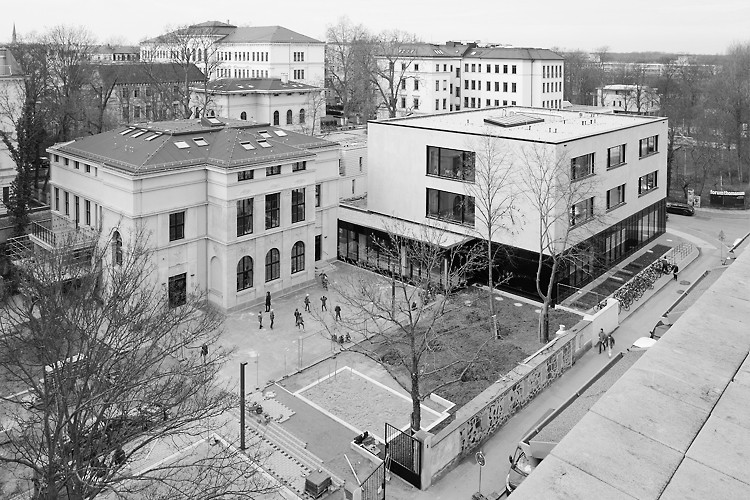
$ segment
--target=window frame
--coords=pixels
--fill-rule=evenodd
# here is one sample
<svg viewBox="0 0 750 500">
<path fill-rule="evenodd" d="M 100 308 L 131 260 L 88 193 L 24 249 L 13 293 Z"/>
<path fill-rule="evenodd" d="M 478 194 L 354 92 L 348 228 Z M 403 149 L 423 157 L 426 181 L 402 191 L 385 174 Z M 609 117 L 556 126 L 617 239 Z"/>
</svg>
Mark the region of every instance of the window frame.
<svg viewBox="0 0 750 500">
<path fill-rule="evenodd" d="M 306 188 L 302 187 L 303 188 L 296 188 L 291 190 L 291 222 L 293 223 L 303 222 L 305 219 L 305 204 Z"/>
<path fill-rule="evenodd" d="M 168 304 L 171 309 L 186 304 L 187 294 L 187 272 L 168 277 Z"/>
<path fill-rule="evenodd" d="M 243 182 L 251 180 L 255 179 L 254 178 L 254 170 L 245 170 L 237 173 L 238 179 L 237 177 L 238 182 Z"/>
<path fill-rule="evenodd" d="M 246 199 L 237 200 L 236 205 L 237 210 L 236 217 L 236 236 L 239 237 L 254 233 L 253 232 L 254 198 L 244 198 Z"/>
<path fill-rule="evenodd" d="M 641 196 L 645 195 L 658 189 L 658 170 L 656 170 L 639 177 L 638 182 L 638 195 Z M 653 185 L 650 185 L 652 181 Z"/>
<path fill-rule="evenodd" d="M 625 201 L 626 189 L 626 184 L 622 184 L 606 191 L 606 209 L 611 210 L 616 208 L 625 204 L 626 200 Z M 618 199 L 617 203 L 612 204 L 612 197 L 611 193 L 617 192 Z"/>
<path fill-rule="evenodd" d="M 649 157 L 659 153 L 659 135 L 657 134 L 639 140 L 639 159 Z"/>
<path fill-rule="evenodd" d="M 624 165 L 626 162 L 626 150 L 627 152 L 626 144 L 619 144 L 621 145 L 614 146 L 607 149 L 607 169 L 612 169 Z M 618 151 L 618 158 L 621 160 L 617 163 L 612 163 L 613 156 L 612 153 L 613 149 Z"/>
<path fill-rule="evenodd" d="M 254 263 L 252 257 L 245 255 L 237 262 L 236 273 L 236 291 L 238 292 L 252 288 L 253 288 L 254 270 Z"/>
<path fill-rule="evenodd" d="M 291 274 L 299 273 L 305 270 L 305 246 L 304 242 L 300 240 L 294 243 L 291 252 Z"/>
<path fill-rule="evenodd" d="M 278 249 L 274 247 L 269 250 L 266 254 L 265 261 L 265 281 L 266 283 L 280 278 L 280 253 Z"/>
<path fill-rule="evenodd" d="M 426 217 L 464 226 L 474 227 L 476 219 L 474 197 L 467 195 L 427 187 L 426 190 Z M 441 194 L 454 197 L 453 202 L 450 207 L 441 207 L 441 201 L 444 198 Z M 436 193 L 437 209 L 434 213 L 431 210 L 431 192 Z M 458 208 L 460 208 L 460 218 L 455 217 L 456 210 L 455 197 L 460 197 L 460 202 Z M 449 214 L 448 216 L 443 214 Z"/>
<path fill-rule="evenodd" d="M 280 175 L 281 173 L 281 165 L 276 165 L 272 166 L 266 167 L 266 177 L 274 176 L 276 175 Z"/>
<path fill-rule="evenodd" d="M 426 147 L 426 175 L 431 176 L 471 183 L 475 183 L 476 167 L 476 156 L 475 152 L 428 145 Z M 443 151 L 460 153 L 460 159 L 461 166 L 460 170 L 456 173 L 455 163 L 451 166 L 450 171 L 455 175 L 447 175 L 449 166 L 442 167 L 444 158 Z M 438 159 L 438 166 L 432 164 L 435 157 Z M 430 154 L 436 150 L 436 155 Z"/>
<path fill-rule="evenodd" d="M 591 152 L 571 159 L 570 176 L 571 182 L 574 181 L 589 177 L 595 174 L 595 153 Z M 582 167 L 577 161 L 583 158 L 588 158 L 588 165 Z M 577 175 L 577 172 L 585 171 L 581 175 Z"/>
<path fill-rule="evenodd" d="M 265 228 L 266 230 L 280 227 L 280 193 L 270 193 L 265 195 Z"/>
<path fill-rule="evenodd" d="M 185 238 L 185 217 L 186 213 L 183 209 L 183 211 L 175 212 L 169 214 L 169 242 L 181 240 Z"/>
<path fill-rule="evenodd" d="M 572 205 L 569 209 L 569 224 L 570 228 L 579 226 L 584 224 L 594 218 L 594 197 L 590 197 Z M 585 208 L 584 219 L 578 220 L 579 215 L 576 212 L 576 207 L 582 205 L 585 204 Z"/>
</svg>

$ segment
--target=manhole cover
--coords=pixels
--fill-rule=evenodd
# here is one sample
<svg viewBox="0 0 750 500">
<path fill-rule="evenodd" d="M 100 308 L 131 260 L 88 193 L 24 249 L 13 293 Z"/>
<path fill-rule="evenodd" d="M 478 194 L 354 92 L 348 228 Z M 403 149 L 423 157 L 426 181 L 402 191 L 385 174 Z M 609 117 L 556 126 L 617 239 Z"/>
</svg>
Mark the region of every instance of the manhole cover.
<svg viewBox="0 0 750 500">
<path fill-rule="evenodd" d="M 690 285 L 691 282 L 686 280 L 682 280 L 681 282 L 680 280 L 680 285 L 681 285 L 685 286 Z"/>
<path fill-rule="evenodd" d="M 513 304 L 515 305 L 513 306 L 520 307 L 524 304 L 517 302 Z"/>
</svg>

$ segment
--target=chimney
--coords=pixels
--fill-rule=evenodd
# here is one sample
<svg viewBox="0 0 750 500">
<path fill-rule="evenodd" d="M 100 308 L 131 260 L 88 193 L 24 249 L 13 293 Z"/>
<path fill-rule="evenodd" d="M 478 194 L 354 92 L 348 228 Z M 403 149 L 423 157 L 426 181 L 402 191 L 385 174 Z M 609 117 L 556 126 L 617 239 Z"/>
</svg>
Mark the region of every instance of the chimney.
<svg viewBox="0 0 750 500">
<path fill-rule="evenodd" d="M 288 83 L 288 74 L 286 73 L 281 73 L 281 82 L 285 84 Z"/>
</svg>

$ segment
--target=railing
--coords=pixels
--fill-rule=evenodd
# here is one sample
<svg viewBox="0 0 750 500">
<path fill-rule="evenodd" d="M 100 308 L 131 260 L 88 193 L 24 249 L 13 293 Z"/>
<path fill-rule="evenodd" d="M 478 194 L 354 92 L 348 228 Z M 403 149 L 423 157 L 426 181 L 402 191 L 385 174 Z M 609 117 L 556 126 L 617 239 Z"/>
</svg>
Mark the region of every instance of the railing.
<svg viewBox="0 0 750 500">
<path fill-rule="evenodd" d="M 63 217 L 52 214 L 52 218 L 32 222 L 30 235 L 37 242 L 47 247 L 48 250 L 67 247 L 74 248 L 92 247 L 95 243 L 97 233 L 88 227 L 77 224 Z"/>
</svg>

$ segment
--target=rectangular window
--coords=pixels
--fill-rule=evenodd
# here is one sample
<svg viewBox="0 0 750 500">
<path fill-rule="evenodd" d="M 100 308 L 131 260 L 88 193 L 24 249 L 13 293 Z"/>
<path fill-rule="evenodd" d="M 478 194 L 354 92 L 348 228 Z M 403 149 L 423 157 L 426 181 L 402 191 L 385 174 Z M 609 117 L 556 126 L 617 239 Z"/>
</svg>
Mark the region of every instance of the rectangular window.
<svg viewBox="0 0 750 500">
<path fill-rule="evenodd" d="M 170 307 L 177 307 L 186 304 L 186 272 L 178 275 L 169 277 L 168 288 L 168 302 Z"/>
<path fill-rule="evenodd" d="M 571 181 L 585 177 L 594 173 L 594 153 L 591 153 L 571 159 Z"/>
<path fill-rule="evenodd" d="M 414 71 L 417 72 L 419 71 L 419 64 L 414 64 Z"/>
<path fill-rule="evenodd" d="M 467 63 L 465 63 L 465 67 L 464 70 L 465 72 L 469 72 L 469 64 Z"/>
<path fill-rule="evenodd" d="M 169 214 L 169 241 L 173 241 L 177 240 L 184 239 L 185 211 Z"/>
<path fill-rule="evenodd" d="M 319 261 L 321 260 L 322 250 L 322 240 L 321 235 L 316 235 L 315 238 L 315 261 Z"/>
<path fill-rule="evenodd" d="M 475 108 L 476 106 L 476 98 L 472 97 L 470 99 L 471 104 L 471 108 Z"/>
<path fill-rule="evenodd" d="M 265 228 L 268 229 L 279 227 L 280 223 L 280 193 L 273 194 L 265 195 Z"/>
<path fill-rule="evenodd" d="M 506 64 L 504 65 L 503 66 L 503 73 L 506 74 L 508 73 L 508 65 Z"/>
<path fill-rule="evenodd" d="M 570 209 L 570 226 L 575 226 L 583 223 L 593 218 L 594 200 L 593 197 L 574 204 Z"/>
<path fill-rule="evenodd" d="M 439 110 L 439 99 L 435 99 L 435 109 L 436 111 Z"/>
<path fill-rule="evenodd" d="M 362 172 L 363 170 L 363 158 L 361 155 L 359 158 L 359 171 Z"/>
<path fill-rule="evenodd" d="M 55 201 L 55 211 L 58 211 L 58 213 L 60 209 L 59 200 L 60 202 L 59 193 L 59 188 L 54 188 L 55 197 L 54 195 Z"/>
<path fill-rule="evenodd" d="M 418 110 L 419 108 L 419 98 L 416 98 L 416 96 L 413 100 L 413 108 L 414 110 Z"/>
<path fill-rule="evenodd" d="M 74 161 L 74 168 L 76 169 L 80 169 L 80 165 L 79 161 Z"/>
<path fill-rule="evenodd" d="M 427 188 L 427 204 L 426 217 L 435 218 L 455 223 L 469 225 L 473 226 L 475 218 L 474 197 Z"/>
<path fill-rule="evenodd" d="M 85 216 L 85 223 L 87 226 L 91 226 L 91 202 L 88 200 L 84 200 Z"/>
<path fill-rule="evenodd" d="M 10 187 L 8 186 L 4 186 L 6 187 L 3 187 L 2 196 L 2 200 L 6 207 L 9 202 L 10 194 Z M 56 197 L 56 199 L 56 208 L 55 208 L 57 211 L 57 201 L 58 201 Z"/>
<path fill-rule="evenodd" d="M 91 166 L 88 164 L 84 164 L 84 168 L 86 173 L 90 173 L 91 169 Z"/>
<path fill-rule="evenodd" d="M 292 189 L 292 223 L 300 222 L 305 220 L 305 188 Z"/>
<path fill-rule="evenodd" d="M 466 80 L 464 82 L 464 89 L 468 90 L 469 88 L 469 82 L 470 81 Z"/>
<path fill-rule="evenodd" d="M 491 72 L 491 66 L 492 65 L 488 64 L 486 66 L 486 72 L 489 73 Z"/>
<path fill-rule="evenodd" d="M 642 158 L 654 154 L 658 152 L 658 135 L 639 140 L 639 154 L 640 158 Z"/>
<path fill-rule="evenodd" d="M 316 184 L 315 187 L 315 207 L 320 207 L 321 205 L 321 184 Z"/>
<path fill-rule="evenodd" d="M 503 92 L 508 92 L 508 84 L 507 82 L 503 82 Z"/>
<path fill-rule="evenodd" d="M 495 82 L 494 89 L 497 92 L 501 91 L 500 90 L 500 82 Z"/>
<path fill-rule="evenodd" d="M 67 192 L 64 193 L 65 211 L 65 215 L 68 216 L 70 215 L 69 206 L 69 202 L 70 194 Z"/>
<path fill-rule="evenodd" d="M 406 108 L 406 99 L 405 97 L 401 97 L 400 104 L 401 104 L 400 107 L 402 108 Z"/>
<path fill-rule="evenodd" d="M 65 166 L 69 166 L 69 158 L 64 158 L 64 164 Z"/>
<path fill-rule="evenodd" d="M 299 161 L 301 162 L 296 162 L 292 164 L 292 172 L 302 171 L 306 170 L 306 161 Z"/>
<path fill-rule="evenodd" d="M 607 168 L 612 168 L 621 165 L 625 163 L 625 149 L 626 145 L 622 144 L 608 149 Z"/>
<path fill-rule="evenodd" d="M 80 202 L 79 196 L 74 196 L 74 208 L 75 222 L 77 225 L 80 221 L 80 207 L 79 200 Z"/>
<path fill-rule="evenodd" d="M 281 172 L 281 165 L 277 165 L 275 166 L 267 167 L 266 170 L 266 176 L 269 177 L 267 176 L 279 175 Z"/>
<path fill-rule="evenodd" d="M 517 67 L 516 65 L 512 65 L 511 72 L 512 74 L 516 74 L 517 72 Z"/>
<path fill-rule="evenodd" d="M 471 89 L 474 90 L 476 89 L 476 82 L 475 80 L 471 80 Z"/>
<path fill-rule="evenodd" d="M 250 199 L 237 200 L 237 236 L 244 236 L 242 235 L 252 234 L 253 230 L 253 200 L 251 197 Z"/>
<path fill-rule="evenodd" d="M 244 171 L 238 172 L 238 182 L 253 180 L 254 176 L 254 171 L 252 170 L 248 170 Z"/>
<path fill-rule="evenodd" d="M 650 192 L 658 187 L 657 180 L 657 176 L 658 172 L 655 171 L 639 178 L 638 194 L 641 195 Z"/>
<path fill-rule="evenodd" d="M 511 86 L 511 92 L 514 93 L 517 91 L 517 85 L 516 83 L 512 83 Z"/>
<path fill-rule="evenodd" d="M 625 203 L 625 184 L 623 184 L 607 191 L 606 196 L 606 208 L 610 209 L 622 204 Z"/>
<path fill-rule="evenodd" d="M 435 90 L 438 91 L 440 90 L 440 82 L 441 81 L 437 80 L 435 82 Z"/>
</svg>

